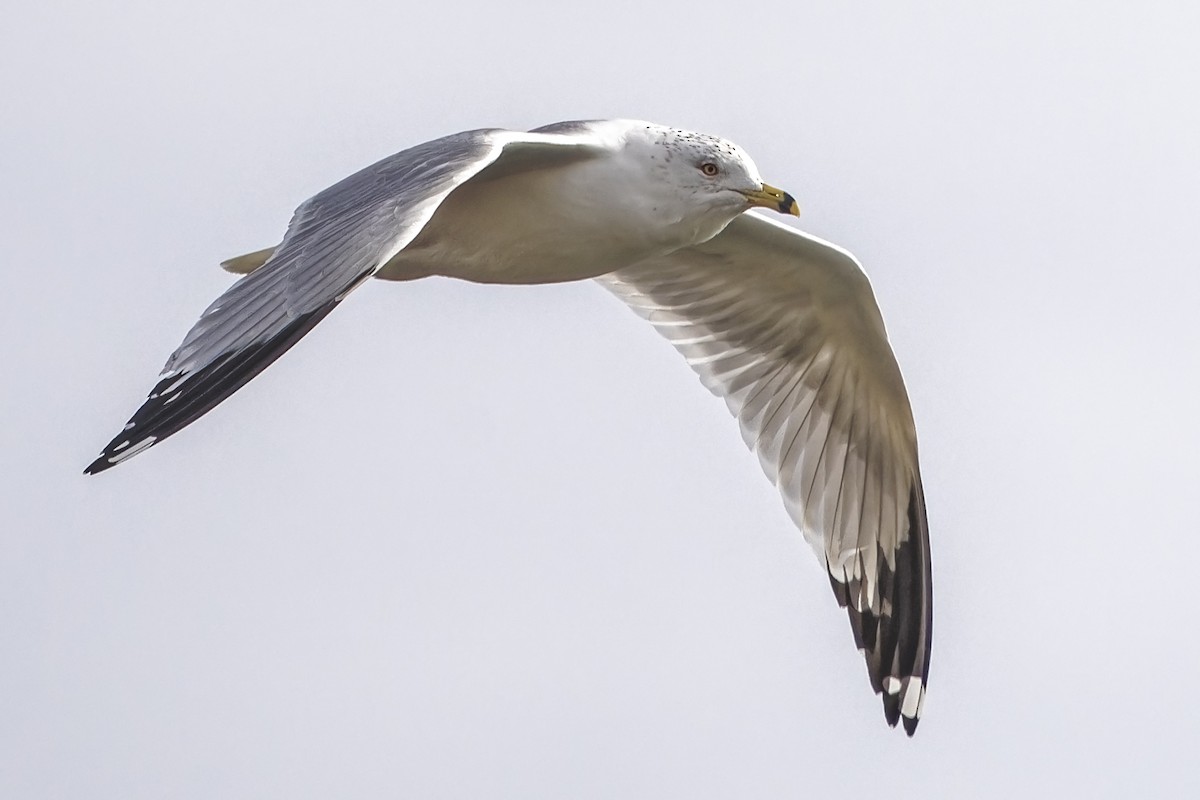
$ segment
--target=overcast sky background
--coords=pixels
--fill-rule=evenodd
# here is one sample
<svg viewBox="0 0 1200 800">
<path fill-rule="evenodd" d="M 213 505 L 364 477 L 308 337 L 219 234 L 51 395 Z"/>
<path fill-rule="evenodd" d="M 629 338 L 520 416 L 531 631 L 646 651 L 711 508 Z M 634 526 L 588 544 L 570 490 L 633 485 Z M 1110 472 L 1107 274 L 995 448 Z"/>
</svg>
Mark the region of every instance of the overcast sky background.
<svg viewBox="0 0 1200 800">
<path fill-rule="evenodd" d="M 1195 797 L 1200 791 L 1200 638 L 1196 634 L 1200 257 L 1200 12 L 1195 4 L 1009 3 L 622 3 L 567 5 L 253 2 L 16 3 L 0 28 L 0 201 L 6 268 L 0 307 L 0 420 L 0 795 L 7 798 L 634 797 Z M 170 442 L 96 479 L 79 474 L 137 407 L 197 314 L 231 282 L 218 261 L 277 242 L 296 204 L 352 171 L 402 148 L 460 129 L 621 115 L 724 134 L 750 151 L 767 179 L 799 197 L 803 228 L 853 250 L 871 275 L 916 411 L 933 549 L 936 627 L 929 697 L 915 740 L 889 729 L 825 577 L 724 410 L 663 339 L 596 285 L 496 289 L 444 281 L 368 285 L 262 377 Z"/>
</svg>

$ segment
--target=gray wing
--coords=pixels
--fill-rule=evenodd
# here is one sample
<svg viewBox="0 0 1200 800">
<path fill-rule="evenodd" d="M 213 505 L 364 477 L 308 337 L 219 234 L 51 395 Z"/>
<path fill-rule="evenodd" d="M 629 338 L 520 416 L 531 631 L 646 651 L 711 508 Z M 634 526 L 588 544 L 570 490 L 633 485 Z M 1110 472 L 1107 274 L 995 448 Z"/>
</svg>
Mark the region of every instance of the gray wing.
<svg viewBox="0 0 1200 800">
<path fill-rule="evenodd" d="M 108 469 L 170 436 L 206 413 L 262 371 L 329 314 L 345 297 L 416 237 L 443 199 L 458 186 L 497 160 L 506 147 L 521 143 L 518 169 L 536 167 L 537 151 L 594 145 L 583 136 L 543 135 L 481 129 L 452 135 L 400 152 L 350 176 L 311 198 L 296 210 L 283 240 L 263 266 L 240 280 L 209 306 L 168 360 L 147 400 L 85 472 L 92 474 Z"/>
<path fill-rule="evenodd" d="M 826 565 L 837 601 L 848 610 L 857 645 L 864 651 L 873 688 L 882 695 L 888 722 L 913 734 L 920 714 L 928 673 L 932 626 L 932 593 L 927 525 L 913 420 L 907 395 L 867 278 L 849 253 L 757 215 L 745 214 L 710 242 L 627 268 L 598 280 L 656 327 L 682 353 L 710 390 L 723 398 L 740 423 L 743 436 L 783 495 L 788 512 Z"/>
</svg>

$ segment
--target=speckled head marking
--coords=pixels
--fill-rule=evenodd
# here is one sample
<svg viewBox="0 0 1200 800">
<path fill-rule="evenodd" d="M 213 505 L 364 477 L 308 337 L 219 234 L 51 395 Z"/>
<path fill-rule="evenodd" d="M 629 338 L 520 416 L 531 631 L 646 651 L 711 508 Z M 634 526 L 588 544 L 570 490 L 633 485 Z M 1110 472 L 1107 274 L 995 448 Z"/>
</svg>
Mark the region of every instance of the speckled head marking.
<svg viewBox="0 0 1200 800">
<path fill-rule="evenodd" d="M 667 152 L 669 157 L 679 157 L 700 165 L 705 159 L 714 159 L 726 166 L 737 164 L 744 165 L 749 176 L 761 183 L 761 178 L 753 161 L 744 150 L 732 142 L 713 135 L 688 131 L 682 129 L 657 126 L 648 126 L 652 139 Z"/>
<path fill-rule="evenodd" d="M 763 183 L 756 165 L 747 153 L 734 143 L 716 136 L 646 123 L 640 132 L 646 141 L 658 151 L 657 159 L 676 168 L 685 164 L 701 172 L 708 178 L 725 176 L 728 182 L 735 183 L 744 188 L 756 188 Z M 705 164 L 717 170 L 705 172 Z"/>
<path fill-rule="evenodd" d="M 648 123 L 630 123 L 625 147 L 638 151 L 641 160 L 657 178 L 690 199 L 694 205 L 707 207 L 714 214 L 730 213 L 736 215 L 752 207 L 763 207 L 787 214 L 799 215 L 793 196 L 763 182 L 757 166 L 747 153 L 735 143 L 717 136 Z"/>
</svg>

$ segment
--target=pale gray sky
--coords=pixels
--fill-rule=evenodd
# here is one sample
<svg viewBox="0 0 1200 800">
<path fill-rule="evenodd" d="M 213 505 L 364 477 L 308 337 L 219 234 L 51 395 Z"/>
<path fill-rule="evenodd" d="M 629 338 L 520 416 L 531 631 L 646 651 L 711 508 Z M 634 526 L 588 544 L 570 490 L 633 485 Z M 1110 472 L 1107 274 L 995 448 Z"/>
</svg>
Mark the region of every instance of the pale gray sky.
<svg viewBox="0 0 1200 800">
<path fill-rule="evenodd" d="M 8 274 L 0 318 L 3 485 L 0 489 L 0 796 L 17 798 L 620 797 L 1189 797 L 1200 793 L 1195 601 L 1200 440 L 1195 412 L 1199 354 L 1200 13 L 1194 3 L 1110 4 L 615 3 L 575 8 L 512 4 L 238 2 L 166 7 L 155 2 L 21 4 L 7 11 L 0 37 L 2 213 Z M 355 169 L 397 150 L 454 130 L 612 116 L 640 117 L 725 135 L 750 151 L 766 177 L 801 200 L 801 227 L 855 251 L 871 275 L 916 409 L 933 544 L 936 614 L 930 693 L 916 739 L 888 729 L 826 579 L 726 414 L 664 340 L 596 285 L 496 289 L 441 281 L 368 285 L 261 378 L 169 443 L 95 479 L 79 474 L 146 395 L 161 364 L 205 306 L 230 283 L 218 261 L 277 241 L 298 202 Z"/>
</svg>

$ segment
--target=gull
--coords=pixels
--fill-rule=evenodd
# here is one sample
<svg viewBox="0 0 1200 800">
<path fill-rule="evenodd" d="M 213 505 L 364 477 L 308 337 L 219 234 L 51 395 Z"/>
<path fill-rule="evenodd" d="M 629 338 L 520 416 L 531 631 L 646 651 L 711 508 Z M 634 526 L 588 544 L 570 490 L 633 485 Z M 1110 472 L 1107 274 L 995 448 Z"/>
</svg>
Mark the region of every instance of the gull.
<svg viewBox="0 0 1200 800">
<path fill-rule="evenodd" d="M 915 733 L 927 687 L 932 635 L 932 588 L 927 519 L 911 405 L 870 284 L 857 260 L 843 249 L 748 210 L 758 208 L 799 216 L 794 197 L 765 183 L 747 153 L 724 138 L 635 120 L 594 120 L 552 124 L 526 132 L 484 128 L 450 135 L 399 152 L 338 182 L 297 207 L 280 245 L 230 259 L 221 266 L 243 277 L 206 309 L 167 362 L 148 398 L 85 473 L 98 474 L 152 447 L 207 413 L 288 350 L 370 277 L 397 282 L 439 275 L 480 283 L 535 284 L 594 279 L 643 317 L 680 352 L 710 391 L 723 398 L 766 473 L 781 492 L 788 513 L 825 568 L 837 601 L 846 611 L 888 724 Z"/>
</svg>

